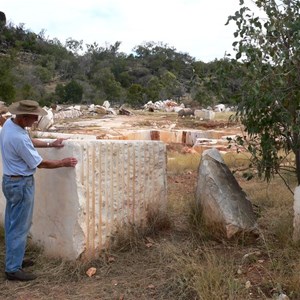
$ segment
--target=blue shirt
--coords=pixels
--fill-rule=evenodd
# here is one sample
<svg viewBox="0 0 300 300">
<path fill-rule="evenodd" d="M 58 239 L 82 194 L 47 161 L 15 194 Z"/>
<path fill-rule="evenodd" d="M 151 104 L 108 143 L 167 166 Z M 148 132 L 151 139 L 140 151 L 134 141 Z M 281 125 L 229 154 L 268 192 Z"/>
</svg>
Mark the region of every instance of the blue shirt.
<svg viewBox="0 0 300 300">
<path fill-rule="evenodd" d="M 8 119 L 4 124 L 2 129 L 0 133 L 0 147 L 2 156 L 3 172 L 6 175 L 19 175 L 28 176 L 34 174 L 38 165 L 42 162 L 42 158 L 37 151 L 34 146 L 31 140 L 27 131 L 18 125 L 13 122 L 12 119 Z"/>
</svg>

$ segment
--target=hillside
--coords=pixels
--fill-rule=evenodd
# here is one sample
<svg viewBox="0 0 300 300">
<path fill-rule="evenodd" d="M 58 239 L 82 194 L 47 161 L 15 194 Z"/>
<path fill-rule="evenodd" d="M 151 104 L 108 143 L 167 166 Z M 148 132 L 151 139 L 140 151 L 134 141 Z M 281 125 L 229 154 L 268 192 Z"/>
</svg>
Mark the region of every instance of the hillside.
<svg viewBox="0 0 300 300">
<path fill-rule="evenodd" d="M 172 99 L 176 101 L 185 101 L 186 105 L 193 106 L 202 106 L 213 105 L 221 101 L 226 104 L 235 104 L 235 92 L 242 83 L 241 67 L 230 70 L 233 65 L 229 60 L 223 60 L 206 63 L 197 60 L 186 53 L 181 53 L 163 43 L 146 42 L 135 47 L 133 54 L 127 55 L 119 51 L 120 42 L 102 47 L 95 43 L 87 45 L 85 52 L 79 51 L 82 47 L 82 42 L 70 39 L 62 42 L 55 38 L 50 40 L 45 37 L 43 32 L 37 34 L 25 28 L 23 24 L 18 25 L 2 23 L 0 27 L 0 86 L 0 100 L 7 103 L 26 98 L 32 99 L 49 106 L 54 103 L 64 104 L 87 103 L 101 104 L 106 100 L 119 105 L 126 103 L 135 108 L 139 108 L 149 101 Z M 226 74 L 221 73 L 222 69 L 226 70 Z"/>
</svg>

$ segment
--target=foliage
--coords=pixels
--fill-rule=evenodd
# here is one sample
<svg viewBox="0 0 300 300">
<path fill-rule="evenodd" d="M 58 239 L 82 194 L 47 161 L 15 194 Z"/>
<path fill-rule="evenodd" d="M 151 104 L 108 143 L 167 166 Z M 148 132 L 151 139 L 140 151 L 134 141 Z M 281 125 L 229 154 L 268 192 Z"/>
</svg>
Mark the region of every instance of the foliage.
<svg viewBox="0 0 300 300">
<path fill-rule="evenodd" d="M 119 51 L 122 42 L 117 41 L 113 44 L 107 44 L 103 47 L 96 42 L 84 45 L 82 40 L 67 39 L 64 44 L 56 38 L 52 39 L 47 38 L 44 30 L 37 34 L 25 28 L 24 24 L 15 25 L 9 22 L 0 28 L 0 60 L 7 55 L 13 57 L 13 63 L 6 69 L 6 76 L 0 76 L 0 99 L 7 102 L 17 100 L 27 93 L 48 104 L 49 100 L 68 102 L 72 101 L 74 94 L 70 97 L 65 95 L 67 84 L 74 81 L 81 85 L 82 91 L 82 97 L 78 94 L 75 100 L 85 103 L 102 103 L 105 99 L 117 104 L 129 103 L 134 106 L 140 107 L 150 100 L 154 102 L 159 100 L 172 99 L 179 102 L 189 99 L 191 104 L 197 100 L 199 104 L 206 106 L 213 105 L 219 100 L 229 104 L 234 102 L 234 94 L 238 89 L 241 75 L 234 71 L 229 72 L 231 62 L 216 61 L 208 63 L 197 61 L 187 53 L 177 52 L 175 48 L 161 42 L 146 42 L 135 47 L 131 54 L 127 55 Z M 220 64 L 224 66 L 224 72 L 218 76 L 214 75 L 219 69 Z M 223 87 L 219 89 L 215 88 L 222 82 Z M 53 94 L 56 85 L 57 92 Z"/>
<path fill-rule="evenodd" d="M 143 102 L 143 93 L 144 91 L 142 86 L 138 84 L 134 84 L 128 89 L 127 100 L 128 98 L 128 102 L 132 107 L 137 106 Z"/>
<path fill-rule="evenodd" d="M 193 79 L 193 92 L 195 100 L 199 102 L 202 105 L 213 105 L 221 103 L 234 106 L 238 103 L 244 76 L 244 65 L 234 60 L 229 60 L 226 56 L 226 58 L 205 64 L 201 62 L 197 62 L 194 64 L 195 70 L 195 75 Z"/>
<path fill-rule="evenodd" d="M 53 96 L 54 100 L 56 100 L 56 102 L 63 103 L 80 103 L 82 99 L 83 93 L 83 89 L 81 85 L 77 82 L 74 80 L 72 80 L 64 86 L 65 85 L 59 84 L 57 85 L 55 90 L 55 94 Z"/>
<path fill-rule="evenodd" d="M 233 44 L 236 51 L 236 61 L 241 61 L 246 68 L 245 75 L 239 98 L 239 103 L 237 116 L 243 124 L 248 135 L 240 138 L 240 144 L 245 145 L 253 156 L 253 160 L 257 165 L 260 176 L 267 180 L 271 179 L 275 174 L 280 172 L 282 164 L 291 150 L 295 154 L 298 183 L 300 183 L 300 159 L 299 155 L 300 143 L 300 121 L 299 117 L 300 91 L 299 71 L 300 67 L 300 1 L 292 0 L 287 1 L 263 0 L 254 1 L 264 18 L 257 16 L 240 0 L 241 9 L 227 20 L 234 21 L 238 28 L 234 34 L 237 39 Z"/>
<path fill-rule="evenodd" d="M 50 81 L 52 77 L 51 75 L 52 75 L 48 70 L 47 68 L 41 66 L 37 66 L 35 69 L 35 73 L 36 77 L 40 79 L 42 81 L 40 82 L 46 83 Z"/>
<path fill-rule="evenodd" d="M 0 100 L 5 101 L 3 102 L 11 103 L 14 98 L 16 94 L 16 91 L 14 85 L 13 86 L 14 77 L 12 73 L 12 69 L 14 64 L 14 60 L 12 56 L 0 56 Z"/>
</svg>

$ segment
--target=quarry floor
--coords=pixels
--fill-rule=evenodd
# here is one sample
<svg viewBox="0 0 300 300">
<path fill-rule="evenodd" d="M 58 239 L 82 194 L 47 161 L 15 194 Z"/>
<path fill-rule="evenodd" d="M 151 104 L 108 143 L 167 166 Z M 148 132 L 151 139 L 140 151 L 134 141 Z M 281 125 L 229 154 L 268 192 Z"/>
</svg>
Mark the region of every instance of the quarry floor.
<svg viewBox="0 0 300 300">
<path fill-rule="evenodd" d="M 178 117 L 177 113 L 157 112 L 149 112 L 137 110 L 132 113 L 132 115 L 98 115 L 84 114 L 80 117 L 75 119 L 55 119 L 54 125 L 48 130 L 50 131 L 79 134 L 86 134 L 100 136 L 105 134 L 118 135 L 133 131 L 142 130 L 210 130 L 214 129 L 224 131 L 225 136 L 227 131 L 232 131 L 233 127 L 238 132 L 240 132 L 240 127 L 235 123 L 229 121 L 229 117 L 233 114 L 229 112 L 216 113 L 216 119 L 207 121 L 188 117 L 183 118 Z"/>
</svg>

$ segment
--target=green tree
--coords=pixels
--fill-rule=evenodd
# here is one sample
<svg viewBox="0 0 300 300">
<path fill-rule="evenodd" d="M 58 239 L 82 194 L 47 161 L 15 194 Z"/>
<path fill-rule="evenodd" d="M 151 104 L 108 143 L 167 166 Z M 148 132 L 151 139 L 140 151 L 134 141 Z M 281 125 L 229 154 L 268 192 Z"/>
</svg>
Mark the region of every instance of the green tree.
<svg viewBox="0 0 300 300">
<path fill-rule="evenodd" d="M 2 55 L 1 57 L 0 55 L 0 100 L 1 100 L 9 104 L 13 101 L 16 95 L 16 89 L 14 85 L 15 76 L 12 73 L 13 68 L 15 64 L 14 60 L 12 56 L 6 55 L 7 56 Z"/>
<path fill-rule="evenodd" d="M 65 90 L 63 85 L 61 84 L 57 84 L 55 90 L 55 97 L 58 102 L 64 102 L 66 97 L 65 94 Z"/>
<path fill-rule="evenodd" d="M 83 50 L 83 45 L 82 47 L 83 42 L 82 40 L 78 41 L 71 38 L 69 38 L 66 40 L 65 47 L 68 49 L 76 55 L 78 55 L 78 51 L 79 52 Z"/>
<path fill-rule="evenodd" d="M 102 68 L 99 67 L 98 70 L 93 73 L 93 76 L 92 80 L 93 84 L 99 88 L 102 92 L 104 100 L 105 99 L 107 99 L 113 101 L 120 98 L 121 93 L 122 89 L 120 83 L 116 81 L 114 75 L 108 67 Z"/>
<path fill-rule="evenodd" d="M 21 92 L 22 98 L 27 99 L 33 99 L 34 97 L 34 92 L 32 86 L 29 84 L 24 84 L 21 89 Z"/>
<path fill-rule="evenodd" d="M 169 71 L 165 71 L 162 75 L 161 78 L 161 82 L 164 87 L 163 92 L 162 94 L 161 92 L 161 97 L 164 99 L 171 99 L 174 94 L 174 92 L 179 84 L 176 77 L 173 73 Z"/>
<path fill-rule="evenodd" d="M 174 47 L 170 47 L 166 44 L 160 43 L 148 42 L 133 49 L 136 55 L 136 63 L 138 63 L 133 70 L 139 70 L 141 74 L 136 74 L 139 80 L 136 82 L 144 86 L 149 82 L 149 76 L 156 76 L 161 79 L 162 90 L 159 92 L 161 98 L 178 98 L 182 96 L 187 92 L 190 92 L 191 86 L 190 87 L 191 80 L 194 74 L 193 68 L 194 58 L 185 53 L 178 53 Z M 142 75 L 145 79 L 143 81 Z M 166 86 L 166 79 L 168 83 Z M 172 84 L 170 84 L 172 80 Z"/>
<path fill-rule="evenodd" d="M 64 87 L 65 93 L 65 97 L 64 102 L 69 103 L 80 103 L 82 99 L 83 92 L 83 88 L 82 87 L 79 83 L 74 80 L 72 80 Z"/>
<path fill-rule="evenodd" d="M 144 89 L 141 85 L 137 84 L 133 84 L 128 90 L 127 97 L 128 103 L 133 106 L 135 107 L 143 104 L 143 101 Z"/>
<path fill-rule="evenodd" d="M 147 97 L 147 101 L 154 101 L 154 102 L 159 100 L 159 93 L 163 86 L 162 85 L 160 81 L 156 76 L 152 76 L 149 80 L 146 86 L 145 93 Z"/>
<path fill-rule="evenodd" d="M 234 35 L 237 39 L 233 44 L 236 54 L 235 60 L 242 62 L 246 68 L 245 77 L 239 98 L 240 100 L 236 117 L 242 122 L 248 135 L 240 138 L 239 142 L 248 148 L 258 169 L 260 177 L 269 180 L 276 174 L 282 175 L 282 167 L 283 163 L 290 152 L 294 153 L 296 160 L 291 171 L 296 171 L 298 182 L 300 184 L 300 70 L 300 1 L 292 0 L 259 0 L 253 1 L 260 10 L 264 17 L 259 17 L 254 13 L 240 0 L 240 10 L 228 18 L 228 22 L 233 21 L 238 25 Z"/>
<path fill-rule="evenodd" d="M 0 82 L 0 99 L 7 103 L 11 103 L 14 98 L 16 94 L 16 92 L 14 87 L 11 83 L 5 82 Z"/>
<path fill-rule="evenodd" d="M 56 87 L 55 91 L 54 100 L 55 100 L 62 103 L 80 103 L 82 99 L 83 93 L 83 89 L 81 85 L 77 82 L 74 79 L 64 86 L 62 84 L 58 84 Z"/>
<path fill-rule="evenodd" d="M 50 81 L 52 77 L 51 73 L 47 68 L 40 66 L 36 66 L 36 68 L 34 70 L 34 74 L 42 83 L 46 83 Z"/>
</svg>

